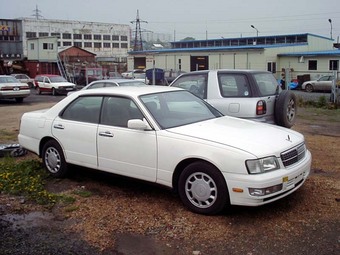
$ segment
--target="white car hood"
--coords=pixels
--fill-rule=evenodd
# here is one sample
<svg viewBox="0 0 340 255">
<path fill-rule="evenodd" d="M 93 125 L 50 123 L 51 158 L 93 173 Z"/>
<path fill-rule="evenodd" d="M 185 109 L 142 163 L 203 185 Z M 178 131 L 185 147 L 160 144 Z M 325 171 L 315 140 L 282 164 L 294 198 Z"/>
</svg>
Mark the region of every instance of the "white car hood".
<svg viewBox="0 0 340 255">
<path fill-rule="evenodd" d="M 284 128 L 269 124 L 265 124 L 226 116 L 219 118 L 210 120 L 174 128 L 168 129 L 168 131 L 182 135 L 193 137 L 233 147 L 245 151 L 254 155 L 257 157 L 262 157 L 272 155 L 280 156 L 280 153 L 290 148 L 303 142 L 304 138 L 302 134 L 289 129 Z"/>
</svg>

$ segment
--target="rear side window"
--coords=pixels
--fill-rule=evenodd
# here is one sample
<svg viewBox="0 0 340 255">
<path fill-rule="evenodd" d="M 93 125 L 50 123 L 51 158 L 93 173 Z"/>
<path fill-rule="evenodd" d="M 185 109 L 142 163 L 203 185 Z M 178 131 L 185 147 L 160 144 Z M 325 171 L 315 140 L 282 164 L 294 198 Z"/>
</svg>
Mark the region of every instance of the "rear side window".
<svg viewBox="0 0 340 255">
<path fill-rule="evenodd" d="M 224 97 L 250 97 L 251 95 L 251 91 L 248 80 L 246 76 L 247 75 L 239 74 L 235 74 L 219 73 L 218 76 L 220 92 L 223 98 Z"/>
<path fill-rule="evenodd" d="M 186 89 L 195 95 L 203 99 L 207 99 L 207 92 L 206 94 L 207 88 L 207 74 L 201 74 L 197 75 L 186 75 L 179 78 L 170 86 Z"/>
<path fill-rule="evenodd" d="M 254 74 L 254 77 L 258 86 L 260 92 L 262 96 L 266 96 L 275 95 L 279 86 L 278 82 L 275 78 L 271 73 L 257 73 L 259 74 Z"/>
<path fill-rule="evenodd" d="M 80 97 L 74 101 L 69 105 L 67 107 L 60 116 L 61 118 L 75 121 L 93 123 L 99 123 L 99 119 L 101 106 L 102 102 L 102 97 Z"/>
</svg>

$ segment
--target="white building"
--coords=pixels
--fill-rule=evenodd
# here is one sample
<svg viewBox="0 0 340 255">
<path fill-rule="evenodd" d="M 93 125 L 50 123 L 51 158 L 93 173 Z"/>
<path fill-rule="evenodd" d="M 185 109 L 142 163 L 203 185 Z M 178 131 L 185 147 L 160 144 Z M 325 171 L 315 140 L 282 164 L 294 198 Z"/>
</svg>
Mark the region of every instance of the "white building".
<svg viewBox="0 0 340 255">
<path fill-rule="evenodd" d="M 34 38 L 47 37 L 49 36 L 58 37 L 58 46 L 76 46 L 78 47 L 94 53 L 97 57 L 97 61 L 101 61 L 104 59 L 105 61 L 122 62 L 126 62 L 127 53 L 130 49 L 130 43 L 131 29 L 129 25 L 106 23 L 60 20 L 37 19 L 31 18 L 22 18 L 22 41 L 27 42 L 27 39 Z M 24 56 L 27 56 L 27 43 L 23 43 L 23 52 Z"/>
</svg>

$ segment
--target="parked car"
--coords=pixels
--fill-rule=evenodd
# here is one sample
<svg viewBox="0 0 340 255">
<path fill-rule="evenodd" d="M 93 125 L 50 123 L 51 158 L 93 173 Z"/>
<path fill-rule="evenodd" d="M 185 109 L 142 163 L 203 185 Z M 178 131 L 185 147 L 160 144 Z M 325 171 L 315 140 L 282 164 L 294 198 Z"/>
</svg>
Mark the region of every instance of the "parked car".
<svg viewBox="0 0 340 255">
<path fill-rule="evenodd" d="M 18 139 L 22 147 L 40 156 L 47 171 L 57 178 L 64 177 L 69 172 L 69 163 L 160 184 L 171 188 L 178 193 L 185 206 L 196 213 L 209 214 L 216 214 L 229 205 L 258 206 L 275 201 L 292 193 L 302 186 L 310 172 L 311 162 L 311 155 L 306 147 L 303 135 L 293 130 L 232 117 L 225 116 L 203 100 L 188 91 L 168 86 L 121 86 L 114 89 L 103 88 L 80 91 L 65 98 L 49 109 L 24 113 L 21 119 Z"/>
<path fill-rule="evenodd" d="M 12 76 L 6 75 L 0 75 L 0 99 L 14 99 L 19 103 L 23 102 L 24 98 L 30 95 L 30 90 L 28 84 L 24 84 L 20 82 Z"/>
<path fill-rule="evenodd" d="M 272 73 L 264 71 L 246 70 L 206 70 L 202 71 L 198 71 L 182 74 L 171 83 L 170 86 L 183 88 L 188 90 L 197 96 L 205 100 L 225 115 L 226 115 L 279 125 L 289 128 L 293 126 L 296 120 L 297 102 L 295 94 L 288 90 L 282 90 Z"/>
<path fill-rule="evenodd" d="M 106 87 L 110 87 L 127 86 L 143 86 L 147 85 L 143 82 L 138 80 L 129 79 L 125 79 L 121 78 L 122 79 L 114 79 L 102 80 L 94 81 L 89 84 L 81 89 L 82 90 L 94 89 Z M 67 95 L 74 93 L 74 91 L 70 92 Z"/>
<path fill-rule="evenodd" d="M 325 75 L 327 76 L 322 76 L 318 79 L 317 80 L 307 81 L 302 84 L 301 88 L 307 92 L 320 91 L 324 91 L 331 92 L 334 76 L 330 75 Z"/>
<path fill-rule="evenodd" d="M 37 94 L 40 94 L 44 92 L 52 93 L 52 95 L 62 94 L 66 94 L 71 91 L 75 91 L 77 86 L 73 83 L 69 82 L 63 77 L 58 75 L 47 74 L 43 74 L 41 75 L 37 75 L 35 78 L 35 83 Z"/>
<path fill-rule="evenodd" d="M 34 79 L 29 77 L 28 75 L 24 74 L 11 74 L 12 76 L 22 83 L 24 83 L 28 84 L 30 88 L 33 88 L 34 86 Z"/>
</svg>

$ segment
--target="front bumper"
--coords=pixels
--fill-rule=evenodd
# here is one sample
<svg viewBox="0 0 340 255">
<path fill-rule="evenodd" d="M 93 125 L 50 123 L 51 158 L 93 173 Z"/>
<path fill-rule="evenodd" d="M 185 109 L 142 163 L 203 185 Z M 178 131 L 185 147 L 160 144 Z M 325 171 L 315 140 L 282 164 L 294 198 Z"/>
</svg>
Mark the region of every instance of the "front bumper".
<svg viewBox="0 0 340 255">
<path fill-rule="evenodd" d="M 266 173 L 254 175 L 249 174 L 247 175 L 224 173 L 228 188 L 230 197 L 230 203 L 234 205 L 255 206 L 260 206 L 280 199 L 292 193 L 301 187 L 306 180 L 310 173 L 312 156 L 310 152 L 306 150 L 306 155 L 303 160 L 296 164 L 286 168 Z M 250 194 L 249 189 L 260 189 L 258 190 L 274 187 L 282 186 L 279 190 L 271 194 L 260 196 L 255 196 Z"/>
</svg>

